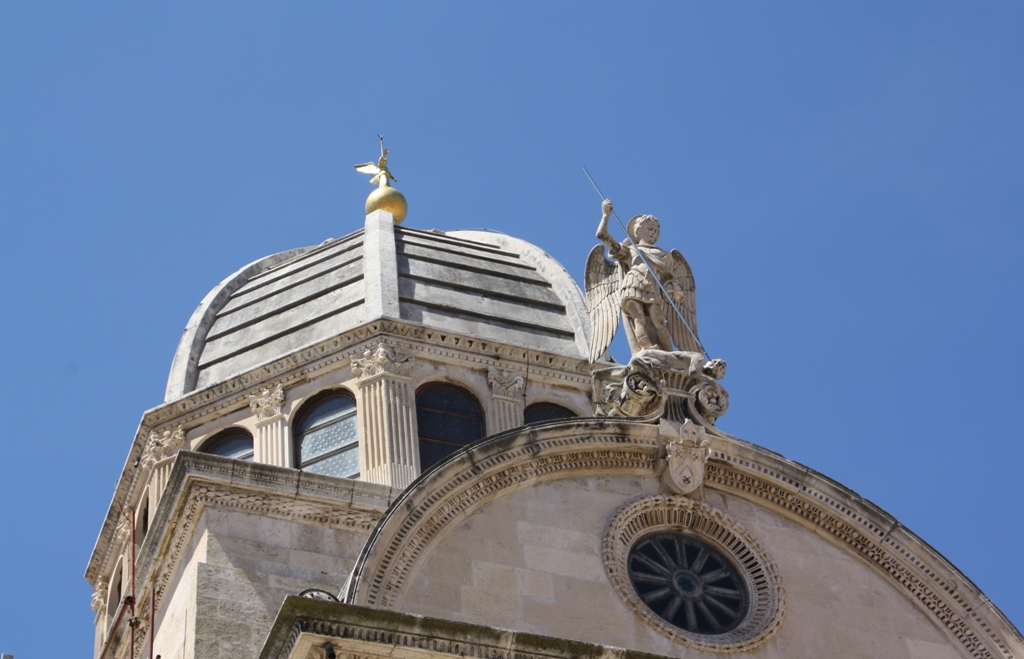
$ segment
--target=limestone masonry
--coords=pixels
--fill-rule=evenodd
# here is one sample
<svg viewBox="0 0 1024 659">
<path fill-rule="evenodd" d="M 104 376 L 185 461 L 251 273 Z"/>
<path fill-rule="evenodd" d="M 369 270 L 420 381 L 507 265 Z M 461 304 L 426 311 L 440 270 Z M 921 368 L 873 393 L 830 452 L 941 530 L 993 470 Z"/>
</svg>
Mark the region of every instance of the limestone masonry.
<svg viewBox="0 0 1024 659">
<path fill-rule="evenodd" d="M 657 218 L 634 217 L 621 244 L 607 231 L 612 205 L 607 201 L 586 271 L 586 297 L 564 268 L 541 249 L 514 237 L 482 231 L 425 231 L 403 227 L 380 201 L 358 232 L 263 258 L 236 271 L 210 292 L 189 319 L 171 366 L 164 403 L 143 414 L 85 574 L 94 591 L 96 659 L 379 659 L 565 659 L 580 657 L 881 657 L 897 659 L 1024 658 L 1024 637 L 967 577 L 887 513 L 821 474 L 714 427 L 729 405 L 725 362 L 705 354 L 698 335 L 694 275 L 680 252 L 657 247 Z M 613 362 L 606 350 L 621 321 L 633 354 L 626 365 Z M 391 181 L 383 145 L 381 160 L 360 170 Z"/>
</svg>

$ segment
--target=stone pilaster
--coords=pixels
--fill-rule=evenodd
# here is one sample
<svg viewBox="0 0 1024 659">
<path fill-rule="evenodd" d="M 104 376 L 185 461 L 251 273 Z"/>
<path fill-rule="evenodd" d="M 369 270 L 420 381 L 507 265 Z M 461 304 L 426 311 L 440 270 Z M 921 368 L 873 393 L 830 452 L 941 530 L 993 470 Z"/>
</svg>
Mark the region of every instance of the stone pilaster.
<svg viewBox="0 0 1024 659">
<path fill-rule="evenodd" d="M 365 351 L 362 358 L 353 360 L 353 372 L 359 379 L 361 402 L 358 412 L 361 429 L 360 473 L 362 480 L 403 488 L 408 486 L 419 474 L 419 453 L 414 391 L 408 373 L 413 358 L 396 347 L 381 342 Z"/>
<path fill-rule="evenodd" d="M 494 434 L 524 425 L 524 405 L 522 395 L 526 384 L 523 375 L 517 371 L 491 365 L 488 369 L 488 382 L 491 388 L 491 408 L 489 434 Z"/>
<path fill-rule="evenodd" d="M 285 395 L 282 385 L 278 384 L 275 388 L 266 387 L 258 393 L 250 394 L 250 408 L 257 418 L 256 429 L 254 440 L 254 462 L 286 467 L 294 467 L 294 452 L 291 445 L 290 429 L 286 418 L 282 412 L 285 400 Z"/>
<path fill-rule="evenodd" d="M 151 518 L 155 512 L 161 496 L 168 479 L 175 455 L 184 445 L 185 438 L 182 426 L 178 426 L 175 430 L 166 430 L 162 433 L 152 432 L 150 438 L 141 460 L 141 469 L 149 471 L 149 475 L 147 488 L 148 504 Z"/>
<path fill-rule="evenodd" d="M 385 211 L 376 211 L 367 215 L 365 220 L 363 257 L 364 279 L 365 320 L 369 321 L 378 318 L 400 318 L 398 294 L 398 275 L 393 216 Z"/>
</svg>

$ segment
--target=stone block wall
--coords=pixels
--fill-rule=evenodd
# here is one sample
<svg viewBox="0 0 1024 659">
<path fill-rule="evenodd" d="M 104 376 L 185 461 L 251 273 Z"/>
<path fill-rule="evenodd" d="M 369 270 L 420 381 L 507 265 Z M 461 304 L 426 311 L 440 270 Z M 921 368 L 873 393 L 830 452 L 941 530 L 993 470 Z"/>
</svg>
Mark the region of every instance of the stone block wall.
<svg viewBox="0 0 1024 659">
<path fill-rule="evenodd" d="M 620 505 L 641 496 L 661 493 L 661 487 L 654 478 L 592 478 L 559 481 L 522 489 L 486 505 L 433 546 L 395 608 L 402 611 L 672 656 L 717 657 L 679 644 L 658 633 L 625 605 L 606 575 L 601 549 L 607 521 Z M 928 618 L 863 562 L 798 524 L 741 499 L 705 489 L 704 502 L 734 518 L 762 544 L 776 564 L 786 593 L 786 610 L 778 631 L 764 644 L 743 656 L 780 658 L 800 656 L 911 659 L 927 656 L 947 658 L 962 656 Z"/>
<path fill-rule="evenodd" d="M 154 651 L 165 659 L 233 659 L 257 656 L 284 598 L 309 588 L 321 588 L 335 595 L 339 592 L 367 535 L 365 530 L 332 528 L 318 524 L 260 516 L 234 510 L 206 508 L 198 527 L 192 559 L 183 565 L 182 581 L 189 580 L 188 588 L 178 583 L 161 624 Z M 181 624 L 187 618 L 187 628 Z"/>
</svg>

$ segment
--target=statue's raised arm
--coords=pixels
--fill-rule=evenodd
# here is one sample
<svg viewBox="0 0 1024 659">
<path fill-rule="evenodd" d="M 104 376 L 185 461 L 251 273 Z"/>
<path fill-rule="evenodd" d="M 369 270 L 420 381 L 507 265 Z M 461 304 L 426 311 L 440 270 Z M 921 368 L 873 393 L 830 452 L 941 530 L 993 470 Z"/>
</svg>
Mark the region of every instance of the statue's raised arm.
<svg viewBox="0 0 1024 659">
<path fill-rule="evenodd" d="M 695 283 L 692 270 L 679 250 L 666 251 L 656 245 L 660 232 L 660 221 L 652 215 L 635 215 L 624 228 L 629 237 L 620 243 L 608 232 L 608 219 L 614 212 L 610 200 L 602 202 L 602 216 L 596 234 L 601 243 L 592 249 L 586 263 L 585 282 L 591 326 L 590 360 L 593 370 L 593 398 L 596 416 L 623 416 L 660 424 L 661 438 L 667 442 L 667 486 L 676 494 L 687 494 L 699 487 L 700 477 L 694 478 L 696 466 L 680 458 L 686 452 L 701 457 L 700 470 L 710 451 L 704 436 L 728 407 L 728 394 L 717 381 L 725 375 L 725 361 L 718 359 L 708 361 L 697 335 Z M 622 317 L 632 356 L 626 365 L 615 365 L 607 352 Z"/>
<path fill-rule="evenodd" d="M 660 233 L 660 221 L 652 215 L 639 215 L 632 218 L 626 228 L 629 238 L 620 244 L 608 231 L 608 221 L 613 209 L 611 200 L 602 201 L 602 216 L 596 236 L 603 243 L 592 250 L 587 261 L 585 280 L 591 324 L 591 362 L 597 362 L 604 356 L 617 330 L 619 314 L 622 315 L 632 354 L 648 349 L 671 351 L 703 352 L 696 334 L 696 311 L 694 279 L 688 264 L 678 251 L 669 252 L 656 246 Z M 605 246 L 611 259 L 605 257 Z"/>
</svg>

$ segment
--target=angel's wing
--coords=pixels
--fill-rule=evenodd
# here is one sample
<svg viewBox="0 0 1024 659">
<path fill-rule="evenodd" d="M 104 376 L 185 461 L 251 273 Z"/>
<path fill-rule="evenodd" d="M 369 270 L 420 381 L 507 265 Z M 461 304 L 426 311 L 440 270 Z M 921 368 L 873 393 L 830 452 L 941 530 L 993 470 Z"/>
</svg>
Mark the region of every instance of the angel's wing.
<svg viewBox="0 0 1024 659">
<path fill-rule="evenodd" d="M 677 285 L 670 288 L 674 302 L 688 324 L 692 334 L 676 313 L 670 309 L 665 309 L 668 320 L 668 329 L 677 350 L 692 352 L 702 352 L 698 339 L 696 308 L 695 283 L 692 271 L 686 260 L 678 250 L 672 250 L 671 266 L 673 278 Z"/>
<path fill-rule="evenodd" d="M 598 245 L 593 248 L 588 257 L 585 272 L 585 286 L 591 326 L 590 363 L 597 362 L 609 347 L 615 335 L 619 321 L 621 300 L 620 291 L 622 272 L 620 264 L 605 257 L 606 246 Z"/>
<path fill-rule="evenodd" d="M 372 162 L 371 162 L 355 166 L 356 171 L 366 174 L 375 175 L 379 174 L 380 170 L 378 166 Z"/>
</svg>

